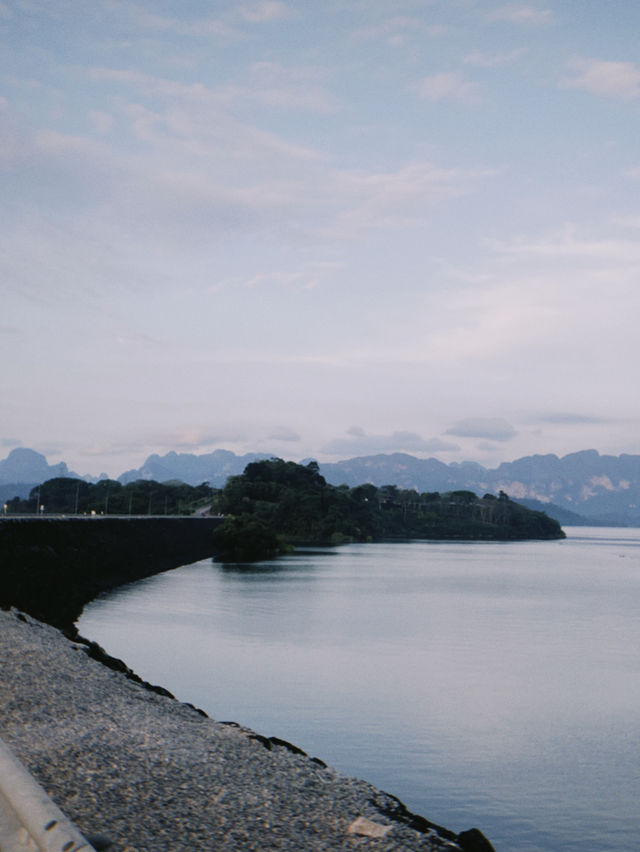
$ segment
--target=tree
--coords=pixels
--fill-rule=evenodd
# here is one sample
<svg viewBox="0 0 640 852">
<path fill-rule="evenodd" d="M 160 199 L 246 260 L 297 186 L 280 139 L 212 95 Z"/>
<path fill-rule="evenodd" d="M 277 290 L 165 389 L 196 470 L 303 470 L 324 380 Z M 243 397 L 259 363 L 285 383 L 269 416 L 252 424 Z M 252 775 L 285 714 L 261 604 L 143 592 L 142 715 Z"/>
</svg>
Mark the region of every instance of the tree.
<svg viewBox="0 0 640 852">
<path fill-rule="evenodd" d="M 522 515 L 523 508 L 505 498 L 479 497 L 472 491 L 460 490 L 441 495 L 436 492 L 419 494 L 414 490 L 402 490 L 393 484 L 378 488 L 368 483 L 354 488 L 328 486 L 314 462 L 304 466 L 278 459 L 250 463 L 242 475 L 229 479 L 219 498 L 220 510 L 227 515 L 252 515 L 290 543 L 325 544 L 351 540 L 362 541 L 399 538 L 474 539 L 553 538 L 563 536 L 558 524 L 545 517 L 544 523 L 531 512 Z"/>
<path fill-rule="evenodd" d="M 286 549 L 270 526 L 253 515 L 245 514 L 238 516 L 227 517 L 214 534 L 214 539 L 217 555 L 215 560 L 225 562 L 248 562 L 270 558 L 282 552 Z"/>
</svg>

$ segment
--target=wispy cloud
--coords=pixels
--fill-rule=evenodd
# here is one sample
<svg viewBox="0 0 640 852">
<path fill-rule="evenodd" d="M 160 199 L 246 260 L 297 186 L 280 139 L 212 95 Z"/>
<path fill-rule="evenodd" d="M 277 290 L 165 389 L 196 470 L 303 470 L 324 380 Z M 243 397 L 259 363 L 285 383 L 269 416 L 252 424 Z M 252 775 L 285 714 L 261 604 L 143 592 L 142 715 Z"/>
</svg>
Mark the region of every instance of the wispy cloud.
<svg viewBox="0 0 640 852">
<path fill-rule="evenodd" d="M 480 170 L 476 171 L 439 168 L 431 163 L 425 162 L 408 164 L 394 171 L 382 173 L 378 172 L 347 171 L 336 173 L 331 188 L 333 197 L 341 201 L 335 221 L 337 233 L 346 236 L 354 236 L 372 228 L 387 227 L 396 227 L 419 221 L 429 216 L 435 203 L 470 193 L 481 182 L 493 174 L 492 170 Z"/>
<path fill-rule="evenodd" d="M 557 425 L 566 425 L 570 426 L 577 425 L 598 425 L 610 422 L 608 419 L 602 417 L 568 412 L 552 412 L 540 415 L 531 419 L 535 422 L 552 424 Z"/>
<path fill-rule="evenodd" d="M 340 99 L 328 90 L 324 84 L 325 72 L 312 67 L 286 67 L 279 63 L 271 61 L 262 61 L 252 65 L 250 69 L 250 79 L 248 85 L 235 85 L 227 89 L 219 88 L 219 94 L 227 90 L 235 103 L 239 100 L 251 103 L 258 103 L 263 106 L 306 111 L 314 113 L 329 113 L 339 109 Z"/>
<path fill-rule="evenodd" d="M 467 418 L 459 421 L 446 430 L 446 434 L 459 437 L 481 438 L 487 440 L 502 442 L 508 441 L 515 437 L 518 433 L 510 423 L 504 419 L 500 418 Z"/>
<path fill-rule="evenodd" d="M 267 440 L 272 440 L 280 442 L 295 443 L 299 442 L 301 439 L 300 435 L 293 429 L 284 426 L 275 428 L 267 437 Z"/>
<path fill-rule="evenodd" d="M 478 104 L 482 102 L 481 87 L 477 83 L 467 80 L 461 72 L 454 71 L 452 72 L 442 72 L 427 76 L 414 85 L 415 90 L 421 98 L 434 102 L 451 100 L 467 104 Z"/>
<path fill-rule="evenodd" d="M 112 131 L 114 124 L 114 119 L 112 115 L 104 111 L 92 110 L 89 113 L 89 118 L 92 125 L 98 134 L 105 135 Z"/>
<path fill-rule="evenodd" d="M 322 448 L 321 452 L 328 455 L 356 455 L 391 452 L 400 452 L 429 453 L 459 450 L 459 446 L 451 442 L 444 441 L 438 438 L 425 439 L 417 433 L 408 431 L 396 431 L 389 434 L 369 434 L 361 427 L 355 426 L 348 429 L 345 436 L 338 437 L 330 441 Z"/>
<path fill-rule="evenodd" d="M 161 454 L 172 451 L 179 450 L 192 452 L 209 450 L 214 446 L 225 446 L 241 444 L 247 440 L 247 433 L 232 428 L 221 431 L 213 432 L 204 428 L 188 428 L 162 431 L 154 430 L 149 431 L 145 437 L 129 441 L 96 443 L 84 446 L 82 452 L 84 456 L 118 457 L 124 455 L 139 457 L 138 464 L 142 464 L 143 459 L 153 453 Z"/>
<path fill-rule="evenodd" d="M 245 20 L 252 23 L 264 23 L 285 17 L 291 13 L 287 4 L 278 0 L 258 0 L 258 2 L 251 3 L 240 6 L 238 11 Z"/>
<path fill-rule="evenodd" d="M 339 99 L 325 88 L 322 81 L 324 72 L 312 67 L 285 67 L 271 60 L 252 64 L 249 70 L 247 81 L 239 81 L 211 86 L 198 81 L 187 83 L 159 77 L 129 69 L 94 67 L 89 72 L 91 79 L 101 82 L 111 82 L 130 88 L 147 97 L 159 98 L 172 104 L 198 105 L 219 109 L 244 103 L 323 113 L 334 111 L 339 105 Z"/>
<path fill-rule="evenodd" d="M 580 236 L 575 226 L 568 225 L 545 237 L 538 239 L 529 239 L 522 237 L 509 241 L 493 241 L 487 244 L 497 253 L 514 256 L 518 255 L 541 259 L 556 258 L 572 258 L 591 262 L 597 259 L 623 264 L 632 263 L 640 263 L 640 245 L 635 241 L 617 238 L 606 238 L 591 239 Z"/>
<path fill-rule="evenodd" d="M 91 80 L 102 82 L 110 82 L 129 86 L 144 95 L 159 96 L 164 98 L 195 101 L 216 100 L 214 90 L 200 82 L 186 83 L 156 76 L 133 69 L 127 69 L 103 67 L 91 67 L 88 73 Z"/>
<path fill-rule="evenodd" d="M 307 269 L 303 269 L 295 272 L 288 272 L 278 271 L 261 273 L 252 277 L 244 282 L 244 286 L 248 288 L 273 287 L 286 287 L 286 288 L 307 290 L 314 289 L 318 284 L 318 276 L 317 272 Z"/>
<path fill-rule="evenodd" d="M 597 10 L 571 16 L 553 0 L 357 0 L 319 4 L 258 0 L 216 3 L 95 0 L 86 15 L 70 0 L 0 0 L 3 82 L 0 95 L 3 248 L 0 252 L 0 336 L 9 360 L 23 368 L 3 371 L 4 435 L 18 435 L 27 445 L 49 439 L 103 444 L 147 434 L 144 450 L 195 445 L 214 435 L 231 444 L 241 431 L 265 448 L 291 446 L 310 456 L 333 437 L 347 442 L 341 455 L 373 451 L 450 452 L 453 445 L 528 452 L 532 431 L 505 444 L 488 438 L 446 435 L 442 430 L 468 416 L 503 417 L 520 431 L 524 413 L 561 410 L 557 424 L 529 422 L 542 436 L 532 451 L 568 448 L 572 421 L 578 434 L 601 434 L 609 446 L 620 429 L 619 449 L 633 447 L 633 372 L 638 360 L 637 316 L 640 312 L 640 208 L 637 202 L 640 158 L 634 145 L 640 75 L 633 39 L 640 13 L 632 3 L 607 23 L 612 52 L 606 54 Z M 612 427 L 560 419 L 564 412 L 613 418 Z M 339 433 L 350 422 L 364 423 L 370 431 Z M 566 442 L 553 448 L 551 434 Z"/>
<path fill-rule="evenodd" d="M 356 29 L 352 34 L 352 39 L 367 41 L 383 41 L 393 47 L 403 47 L 409 39 L 414 38 L 418 35 L 438 36 L 444 33 L 446 28 L 442 25 L 428 24 L 416 17 L 400 15 L 394 17 L 390 17 L 376 23 Z"/>
<path fill-rule="evenodd" d="M 171 34 L 201 38 L 209 38 L 214 35 L 228 39 L 241 37 L 241 33 L 223 20 L 211 18 L 189 21 L 182 19 L 168 17 L 148 12 L 133 7 L 125 8 L 124 11 L 128 11 L 133 17 L 137 25 L 144 29 Z"/>
<path fill-rule="evenodd" d="M 206 237 L 208 245 L 222 234 L 273 230 L 275 222 L 283 234 L 290 230 L 308 242 L 336 238 L 342 242 L 359 238 L 372 230 L 419 222 L 432 215 L 436 204 L 471 193 L 493 174 L 490 170 L 445 169 L 429 162 L 411 162 L 386 171 L 340 168 L 313 149 L 294 144 L 279 135 L 237 119 L 208 87 L 198 83 L 187 84 L 125 69 L 94 68 L 90 76 L 98 82 L 109 81 L 123 87 L 123 93 L 111 100 L 112 113 L 89 116 L 91 130 L 84 135 L 44 129 L 29 137 L 25 129 L 3 154 L 16 171 L 38 167 L 58 177 L 66 198 L 87 214 L 73 231 L 95 231 L 90 246 L 99 233 L 120 245 L 118 257 L 153 240 L 155 257 L 159 257 L 158 235 L 162 235 L 162 246 L 190 244 Z M 271 279 L 298 288 L 312 288 L 324 274 L 321 269 L 308 267 L 291 271 L 268 268 L 250 277 L 254 285 Z M 133 146 L 108 145 L 110 126 L 136 141 Z M 147 106 L 139 101 L 148 95 L 155 100 Z M 268 67 L 277 77 L 282 71 Z"/>
<path fill-rule="evenodd" d="M 509 4 L 496 9 L 489 14 L 489 19 L 496 21 L 504 21 L 517 24 L 532 25 L 544 25 L 550 23 L 553 19 L 553 11 L 549 9 L 544 9 L 527 4 Z"/>
<path fill-rule="evenodd" d="M 465 56 L 464 63 L 478 67 L 485 68 L 493 68 L 511 64 L 528 52 L 526 48 L 518 48 L 505 52 L 495 52 L 491 53 L 478 50 L 474 50 Z"/>
<path fill-rule="evenodd" d="M 574 72 L 574 76 L 563 80 L 561 85 L 566 88 L 574 88 L 583 90 L 595 95 L 629 101 L 637 99 L 640 95 L 640 68 L 632 62 L 609 61 L 585 58 L 574 58 L 569 64 L 570 69 Z"/>
</svg>

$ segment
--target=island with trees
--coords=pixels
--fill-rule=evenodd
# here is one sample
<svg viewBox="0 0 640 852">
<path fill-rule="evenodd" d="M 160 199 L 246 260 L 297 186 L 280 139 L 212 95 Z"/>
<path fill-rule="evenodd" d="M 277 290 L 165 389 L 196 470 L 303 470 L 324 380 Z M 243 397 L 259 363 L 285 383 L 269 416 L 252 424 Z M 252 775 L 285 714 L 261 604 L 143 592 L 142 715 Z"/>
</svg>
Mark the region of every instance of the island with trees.
<svg viewBox="0 0 640 852">
<path fill-rule="evenodd" d="M 530 510 L 511 500 L 501 491 L 498 496 L 487 494 L 481 497 L 470 491 L 434 492 L 420 493 L 390 485 L 379 487 L 369 484 L 354 487 L 329 485 L 320 473 L 318 464 L 313 461 L 305 465 L 274 458 L 248 464 L 243 474 L 229 478 L 224 488 L 214 498 L 215 509 L 225 516 L 225 521 L 216 532 L 218 558 L 227 561 L 249 561 L 274 555 L 293 545 L 334 545 L 343 543 L 409 539 L 514 541 L 532 539 L 550 540 L 566 537 L 559 524 L 542 512 Z"/>
<path fill-rule="evenodd" d="M 416 539 L 437 540 L 485 540 L 506 541 L 565 538 L 560 525 L 541 511 L 535 511 L 509 499 L 504 492 L 479 496 L 471 491 L 425 492 L 388 485 L 361 484 L 355 487 L 328 485 L 315 461 L 304 464 L 273 458 L 249 463 L 242 474 L 230 477 L 223 489 L 212 489 L 206 482 L 194 487 L 178 481 L 160 482 L 141 480 L 126 484 L 107 479 L 94 483 L 67 477 L 54 478 L 32 489 L 28 498 L 8 500 L 4 511 L 11 516 L 22 513 L 41 514 L 145 516 L 191 515 L 195 512 L 225 516 L 216 531 L 212 549 L 220 561 L 247 562 L 268 558 L 301 545 L 336 545 L 345 543 Z"/>
</svg>

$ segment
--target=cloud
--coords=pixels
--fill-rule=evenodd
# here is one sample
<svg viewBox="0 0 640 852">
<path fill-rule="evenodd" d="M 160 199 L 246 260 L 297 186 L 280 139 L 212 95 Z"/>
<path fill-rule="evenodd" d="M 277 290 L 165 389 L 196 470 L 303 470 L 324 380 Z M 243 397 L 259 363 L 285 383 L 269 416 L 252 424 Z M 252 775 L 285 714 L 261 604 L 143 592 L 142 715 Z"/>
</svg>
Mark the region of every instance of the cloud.
<svg viewBox="0 0 640 852">
<path fill-rule="evenodd" d="M 455 312 L 434 302 L 432 310 L 437 319 L 423 346 L 424 355 L 447 364 L 450 369 L 479 368 L 501 385 L 509 406 L 503 405 L 499 413 L 527 409 L 537 393 L 547 399 L 548 389 L 563 380 L 564 405 L 570 410 L 582 411 L 581 397 L 589 398 L 589 388 L 603 382 L 608 399 L 619 393 L 623 399 L 637 355 L 637 321 L 640 299 L 637 284 L 640 273 L 640 244 L 633 233 L 622 239 L 604 231 L 586 237 L 576 226 L 568 226 L 550 234 L 520 238 L 491 245 L 496 255 L 494 262 L 489 257 L 470 268 L 492 273 L 485 281 L 455 283 Z M 481 397 L 474 398 L 472 411 L 483 411 Z M 601 397 L 598 408 L 606 407 Z"/>
<path fill-rule="evenodd" d="M 352 426 L 347 430 L 347 434 L 353 437 L 362 438 L 366 436 L 366 432 L 362 427 L 358 426 Z"/>
<path fill-rule="evenodd" d="M 94 81 L 130 86 L 144 96 L 163 99 L 174 108 L 180 103 L 184 107 L 189 105 L 217 109 L 256 103 L 266 107 L 289 108 L 321 113 L 332 112 L 339 107 L 341 101 L 322 85 L 328 73 L 314 66 L 286 65 L 272 61 L 261 61 L 251 64 L 244 78 L 247 82 L 234 82 L 211 87 L 199 81 L 189 82 L 177 81 L 152 75 L 134 70 L 103 67 L 93 67 L 88 74 Z"/>
<path fill-rule="evenodd" d="M 534 422 L 545 423 L 557 425 L 599 425 L 611 422 L 610 420 L 601 417 L 564 412 L 556 412 L 538 416 L 534 418 Z"/>
<path fill-rule="evenodd" d="M 352 33 L 352 38 L 358 40 L 383 40 L 393 47 L 401 47 L 406 43 L 409 37 L 418 34 L 424 34 L 435 36 L 442 34 L 445 30 L 444 26 L 436 25 L 428 25 L 418 18 L 401 15 L 389 18 L 378 23 L 359 28 Z"/>
<path fill-rule="evenodd" d="M 416 224 L 433 215 L 435 204 L 471 193 L 491 171 L 440 168 L 429 161 L 411 161 L 383 169 L 343 169 L 317 151 L 239 119 L 233 104 L 243 97 L 263 97 L 295 108 L 321 111 L 335 107 L 322 84 L 323 70 L 287 68 L 272 62 L 255 64 L 249 75 L 264 77 L 264 88 L 247 86 L 215 90 L 197 80 L 185 82 L 120 68 L 93 67 L 88 76 L 99 87 L 114 83 L 119 89 L 110 101 L 110 113 L 96 110 L 88 117 L 97 132 L 84 135 L 44 130 L 29 138 L 25 128 L 2 152 L 18 177 L 43 171 L 52 177 L 44 184 L 23 180 L 32 195 L 32 210 L 47 209 L 41 193 L 60 193 L 59 214 L 61 222 L 68 207 L 82 212 L 72 230 L 100 232 L 122 249 L 151 240 L 165 247 L 215 240 L 224 234 L 280 230 L 299 241 L 352 240 L 363 238 L 370 230 Z M 301 287 L 313 287 L 319 276 L 312 271 L 291 284 Z M 106 144 L 116 131 L 123 144 Z M 114 121 L 111 137 L 102 135 Z"/>
<path fill-rule="evenodd" d="M 464 58 L 463 63 L 483 68 L 489 68 L 507 65 L 512 63 L 527 52 L 527 48 L 518 48 L 507 52 L 490 53 L 486 53 L 479 50 L 473 50 Z"/>
<path fill-rule="evenodd" d="M 294 430 L 287 427 L 278 427 L 271 432 L 268 436 L 268 440 L 272 440 L 286 442 L 298 442 L 301 440 L 301 436 Z"/>
<path fill-rule="evenodd" d="M 203 429 L 196 429 L 190 428 L 155 432 L 149 430 L 145 437 L 121 442 L 98 443 L 82 446 L 81 455 L 89 457 L 97 456 L 108 457 L 135 456 L 141 458 L 155 453 L 161 455 L 171 451 L 196 451 L 216 447 L 243 444 L 247 439 L 246 433 L 236 431 L 232 428 L 215 433 Z M 74 445 L 73 449 L 78 450 Z"/>
<path fill-rule="evenodd" d="M 445 100 L 452 100 L 468 104 L 477 104 L 481 102 L 481 89 L 477 83 L 466 80 L 460 72 L 442 72 L 432 75 L 426 76 L 413 87 L 421 98 L 434 102 Z"/>
<path fill-rule="evenodd" d="M 18 439 L 12 438 L 2 438 L 0 441 L 0 445 L 4 448 L 12 448 L 21 447 L 23 442 Z"/>
<path fill-rule="evenodd" d="M 132 87 L 143 94 L 173 99 L 201 101 L 214 98 L 214 93 L 212 89 L 200 82 L 190 83 L 184 83 L 152 75 L 132 69 L 122 69 L 97 66 L 89 69 L 89 79 L 100 82 L 113 82 Z"/>
<path fill-rule="evenodd" d="M 92 125 L 98 134 L 104 135 L 108 133 L 113 129 L 114 123 L 114 119 L 112 115 L 103 111 L 91 110 L 89 113 L 89 118 Z"/>
<path fill-rule="evenodd" d="M 509 4 L 495 10 L 489 14 L 489 20 L 504 21 L 518 24 L 533 25 L 542 25 L 550 23 L 553 18 L 553 12 L 549 9 L 541 9 L 528 4 Z"/>
<path fill-rule="evenodd" d="M 459 445 L 437 439 L 424 439 L 419 434 L 408 431 L 396 431 L 389 434 L 367 434 L 363 428 L 358 426 L 354 426 L 347 430 L 346 436 L 333 439 L 322 448 L 321 452 L 330 455 L 356 455 L 397 452 L 429 453 L 451 451 L 456 451 L 460 449 Z"/>
<path fill-rule="evenodd" d="M 292 208 L 298 210 L 297 226 L 312 209 L 319 195 L 323 206 L 327 187 L 311 166 L 318 156 L 313 150 L 288 143 L 276 135 L 239 121 L 204 96 L 201 87 L 189 87 L 186 100 L 153 110 L 133 103 L 117 102 L 119 130 L 123 136 L 129 131 L 138 140 L 135 148 L 106 145 L 97 138 L 45 130 L 4 146 L 0 154 L 13 166 L 16 184 L 23 171 L 25 191 L 15 197 L 20 206 L 29 202 L 33 211 L 47 208 L 49 197 L 59 190 L 57 221 L 62 223 L 66 210 L 72 207 L 87 212 L 72 230 L 100 230 L 100 222 L 109 223 L 112 237 L 121 247 L 132 244 L 133 235 L 154 237 L 163 232 L 163 239 L 192 241 L 197 234 L 206 232 L 209 240 L 228 230 L 252 230 L 258 227 L 274 228 L 274 215 L 290 217 Z M 48 182 L 38 183 L 30 176 L 42 172 L 49 174 Z M 169 99 L 185 94 L 179 85 L 169 93 Z M 115 234 L 120 228 L 126 236 L 122 239 Z M 155 80 L 149 84 L 157 87 L 163 82 Z M 145 86 L 150 78 L 142 77 Z"/>
<path fill-rule="evenodd" d="M 631 229 L 635 230 L 640 229 L 640 216 L 615 216 L 613 219 L 613 223 L 625 229 Z M 627 175 L 630 177 L 634 178 L 634 175 Z M 638 174 L 638 178 L 640 178 L 640 174 Z"/>
<path fill-rule="evenodd" d="M 230 110 L 246 103 L 324 113 L 332 111 L 339 106 L 338 100 L 320 84 L 325 73 L 314 67 L 285 67 L 275 62 L 259 62 L 250 66 L 247 84 L 233 83 L 212 87 L 198 81 L 188 82 L 178 81 L 128 69 L 93 67 L 89 72 L 90 79 L 100 82 L 120 84 L 124 91 L 131 88 L 136 95 L 158 100 L 163 106 L 143 106 L 138 102 L 115 101 L 121 111 L 136 119 L 133 128 L 141 139 L 149 141 L 161 130 L 169 131 L 176 140 L 188 141 L 191 136 L 202 146 L 210 139 L 218 139 L 226 130 L 234 136 L 222 141 L 232 151 L 237 151 L 239 142 L 245 140 L 241 151 L 249 150 L 269 144 L 278 146 L 282 152 L 292 157 L 319 158 L 318 153 L 309 147 L 286 142 L 276 135 L 234 118 Z"/>
<path fill-rule="evenodd" d="M 193 450 L 205 447 L 210 447 L 219 444 L 221 439 L 219 435 L 196 430 L 188 430 L 184 432 L 176 434 L 170 446 L 173 448 L 187 450 Z"/>
<path fill-rule="evenodd" d="M 572 78 L 563 80 L 561 84 L 564 88 L 572 88 L 581 89 L 597 96 L 614 98 L 629 101 L 634 100 L 640 96 L 640 68 L 632 62 L 621 62 L 582 58 L 575 58 L 568 64 L 575 74 Z"/>
<path fill-rule="evenodd" d="M 132 4 L 121 4 L 118 10 L 122 15 L 128 13 L 139 27 L 160 32 L 167 32 L 171 34 L 201 38 L 208 38 L 212 36 L 219 36 L 227 39 L 240 37 L 240 33 L 223 21 L 218 19 L 203 19 L 192 21 L 181 19 L 166 17 L 153 13 L 149 13 L 137 8 Z"/>
<path fill-rule="evenodd" d="M 340 105 L 339 99 L 327 90 L 322 84 L 326 72 L 312 67 L 296 66 L 286 67 L 277 62 L 263 61 L 252 64 L 250 70 L 250 82 L 248 86 L 236 86 L 229 89 L 234 101 L 243 100 L 259 103 L 264 106 L 291 109 L 297 109 L 315 113 L 328 113 L 336 111 Z"/>
<path fill-rule="evenodd" d="M 508 242 L 492 241 L 487 244 L 498 253 L 513 256 L 526 256 L 539 259 L 554 259 L 571 258 L 588 262 L 595 260 L 611 261 L 622 264 L 640 262 L 640 246 L 636 241 L 613 238 L 585 239 L 579 236 L 576 228 L 572 225 L 566 225 L 544 239 L 530 240 L 520 237 Z"/>
<path fill-rule="evenodd" d="M 467 418 L 459 421 L 447 430 L 445 434 L 461 437 L 479 438 L 502 442 L 508 441 L 518 434 L 511 424 L 504 419 L 500 418 Z"/>
<path fill-rule="evenodd" d="M 259 0 L 259 2 L 244 5 L 239 8 L 240 15 L 247 21 L 251 23 L 263 23 L 285 17 L 289 14 L 289 9 L 286 3 L 277 0 Z"/>
<path fill-rule="evenodd" d="M 414 162 L 388 172 L 343 171 L 334 174 L 333 179 L 328 185 L 333 201 L 339 203 L 335 236 L 353 236 L 374 227 L 399 227 L 422 220 L 432 211 L 434 202 L 462 196 L 472 192 L 478 180 L 494 175 L 490 170 L 478 171 L 439 168 L 430 162 Z"/>
<path fill-rule="evenodd" d="M 266 272 L 255 275 L 245 281 L 243 285 L 247 288 L 278 287 L 284 287 L 294 289 L 307 290 L 314 289 L 318 282 L 318 278 L 304 271 L 298 272 Z"/>
</svg>

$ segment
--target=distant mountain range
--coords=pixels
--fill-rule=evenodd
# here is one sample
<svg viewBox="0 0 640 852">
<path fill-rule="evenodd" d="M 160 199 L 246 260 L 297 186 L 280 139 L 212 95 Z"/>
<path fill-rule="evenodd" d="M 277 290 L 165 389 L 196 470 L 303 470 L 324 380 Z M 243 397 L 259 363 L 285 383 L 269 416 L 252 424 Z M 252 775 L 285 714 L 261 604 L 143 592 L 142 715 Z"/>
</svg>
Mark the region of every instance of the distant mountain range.
<svg viewBox="0 0 640 852">
<path fill-rule="evenodd" d="M 552 506 L 580 515 L 589 520 L 617 524 L 640 525 L 640 455 L 603 456 L 594 450 L 586 450 L 561 457 L 552 454 L 527 456 L 489 470 L 474 462 L 445 464 L 433 458 L 425 460 L 402 454 L 370 456 L 321 466 L 322 472 L 329 482 L 343 481 L 350 485 L 365 481 L 382 484 L 382 480 L 407 488 L 440 491 L 467 489 L 479 494 L 505 492 L 512 498 L 523 502 L 536 501 L 544 504 L 548 513 L 553 514 Z"/>
<path fill-rule="evenodd" d="M 561 457 L 552 454 L 527 456 L 489 470 L 474 462 L 446 464 L 435 459 L 422 459 L 403 453 L 373 455 L 320 465 L 320 471 L 330 484 L 353 486 L 369 482 L 377 486 L 389 484 L 420 491 L 470 490 L 479 494 L 504 492 L 532 508 L 541 508 L 564 524 L 593 522 L 640 526 L 640 455 L 601 456 L 596 450 L 586 450 Z M 240 474 L 249 462 L 271 457 L 264 454 L 237 455 L 230 451 L 219 449 L 211 453 L 199 455 L 171 452 L 163 456 L 151 455 L 140 468 L 127 471 L 118 478 L 123 484 L 140 479 L 160 481 L 181 480 L 193 486 L 206 481 L 213 487 L 222 487 L 229 476 Z M 27 496 L 33 486 L 53 477 L 64 476 L 83 478 L 68 470 L 66 463 L 49 466 L 44 456 L 30 449 L 20 448 L 12 451 L 7 459 L 0 461 L 0 500 L 16 496 Z"/>
<path fill-rule="evenodd" d="M 7 458 L 0 461 L 0 500 L 3 502 L 15 496 L 26 498 L 33 487 L 49 479 L 57 477 L 67 477 L 80 478 L 76 473 L 69 471 L 67 465 L 63 462 L 53 465 L 48 464 L 45 456 L 33 450 L 25 448 L 17 448 L 12 450 Z"/>
<path fill-rule="evenodd" d="M 241 474 L 249 462 L 271 458 L 269 454 L 257 454 L 251 453 L 239 456 L 230 451 L 219 449 L 210 453 L 199 455 L 171 452 L 161 457 L 156 454 L 149 456 L 141 468 L 127 471 L 117 479 L 124 484 L 140 479 L 154 480 L 160 482 L 177 479 L 191 485 L 197 485 L 205 481 L 215 488 L 220 488 L 224 486 L 229 476 Z"/>
</svg>

